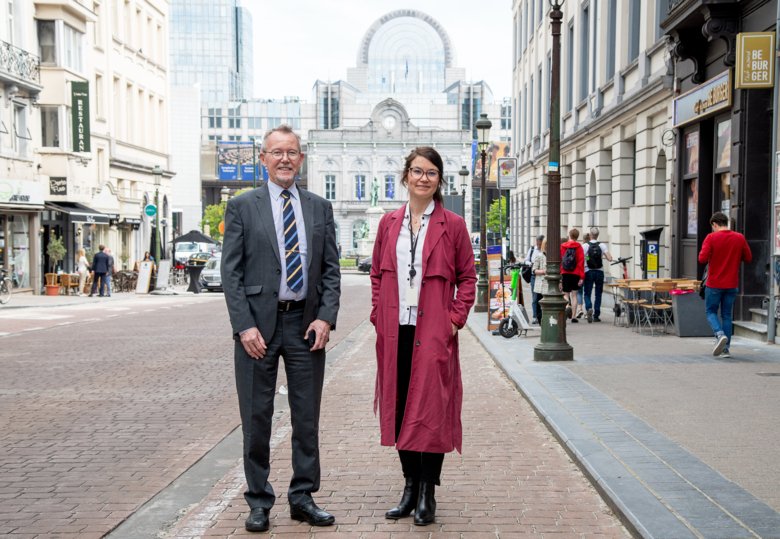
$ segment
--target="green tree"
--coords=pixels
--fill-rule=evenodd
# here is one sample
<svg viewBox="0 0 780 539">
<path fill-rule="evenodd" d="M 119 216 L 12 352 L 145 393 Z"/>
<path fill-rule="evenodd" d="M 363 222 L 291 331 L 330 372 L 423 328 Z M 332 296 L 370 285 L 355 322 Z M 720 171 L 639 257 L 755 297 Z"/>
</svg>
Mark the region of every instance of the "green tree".
<svg viewBox="0 0 780 539">
<path fill-rule="evenodd" d="M 491 204 L 488 210 L 486 223 L 487 227 L 487 231 L 493 232 L 499 235 L 502 235 L 507 225 L 507 213 L 508 215 L 506 200 L 496 199 Z M 499 202 L 501 203 L 500 212 L 499 211 Z"/>
<path fill-rule="evenodd" d="M 223 221 L 225 212 L 226 202 L 220 202 L 220 203 L 207 206 L 204 211 L 204 215 L 201 224 L 201 229 L 205 230 L 205 226 L 208 225 L 210 237 L 221 242 L 223 234 L 219 230 L 219 224 Z M 237 190 L 233 195 L 235 197 L 252 190 L 252 187 Z"/>
</svg>

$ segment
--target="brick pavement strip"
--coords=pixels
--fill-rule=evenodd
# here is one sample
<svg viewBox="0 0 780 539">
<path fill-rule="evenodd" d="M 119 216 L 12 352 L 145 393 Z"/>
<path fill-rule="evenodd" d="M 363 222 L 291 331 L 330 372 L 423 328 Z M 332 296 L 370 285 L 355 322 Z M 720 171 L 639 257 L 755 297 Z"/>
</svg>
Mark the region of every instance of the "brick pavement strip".
<svg viewBox="0 0 780 539">
<path fill-rule="evenodd" d="M 334 534 L 339 537 L 418 537 L 432 533 L 437 537 L 575 537 L 624 538 L 630 536 L 528 405 L 468 330 L 461 332 L 461 347 L 464 384 L 464 455 L 449 454 L 445 459 L 441 488 L 437 489 L 437 524 L 417 529 L 408 518 L 395 522 L 384 519 L 384 512 L 399 500 L 402 480 L 395 450 L 379 446 L 378 420 L 372 414 L 375 364 L 373 328 L 366 321 L 349 336 L 343 347 L 330 353 L 339 357 L 328 367 L 321 419 L 322 490 L 314 497 L 320 505 L 336 515 L 336 526 L 315 529 L 289 519 L 285 493 L 291 472 L 290 463 L 289 417 L 280 418 L 275 425 L 278 443 L 272 452 L 271 480 L 279 498 L 271 513 L 271 535 L 287 537 L 309 537 L 312 533 Z M 190 511 L 166 533 L 166 537 L 180 539 L 200 537 L 242 537 L 251 535 L 242 528 L 248 511 L 243 498 L 243 472 L 240 464 L 221 480 L 201 503 Z"/>
</svg>

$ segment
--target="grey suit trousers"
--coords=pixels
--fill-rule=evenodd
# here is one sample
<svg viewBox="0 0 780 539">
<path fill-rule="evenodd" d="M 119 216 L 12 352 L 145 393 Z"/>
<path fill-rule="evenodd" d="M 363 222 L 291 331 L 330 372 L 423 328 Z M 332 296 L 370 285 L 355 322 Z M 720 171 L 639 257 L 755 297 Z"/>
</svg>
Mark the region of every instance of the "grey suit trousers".
<svg viewBox="0 0 780 539">
<path fill-rule="evenodd" d="M 248 486 L 244 496 L 250 508 L 271 508 L 275 501 L 274 491 L 268 480 L 270 472 L 270 442 L 279 358 L 283 358 L 287 380 L 292 429 L 292 460 L 293 474 L 288 490 L 288 502 L 297 505 L 305 502 L 319 489 L 320 477 L 319 443 L 318 439 L 320 408 L 325 366 L 325 350 L 311 352 L 304 337 L 303 309 L 278 313 L 274 335 L 268 344 L 265 358 L 255 360 L 247 355 L 240 341 L 235 342 L 235 373 L 244 441 L 244 468 Z"/>
</svg>

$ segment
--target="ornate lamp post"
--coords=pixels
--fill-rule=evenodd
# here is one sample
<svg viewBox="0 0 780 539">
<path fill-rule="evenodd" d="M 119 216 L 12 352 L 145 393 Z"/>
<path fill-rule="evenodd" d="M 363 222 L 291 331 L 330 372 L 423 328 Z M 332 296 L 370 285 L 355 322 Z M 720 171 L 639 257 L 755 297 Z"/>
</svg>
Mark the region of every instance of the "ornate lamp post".
<svg viewBox="0 0 780 539">
<path fill-rule="evenodd" d="M 152 171 L 155 187 L 155 206 L 157 210 L 155 214 L 155 263 L 159 264 L 160 260 L 161 244 L 160 229 L 160 217 L 159 194 L 159 190 L 161 185 L 162 173 L 163 173 L 162 169 L 159 165 L 155 165 Z"/>
<path fill-rule="evenodd" d="M 480 212 L 480 265 L 478 275 L 476 302 L 474 308 L 475 312 L 488 312 L 488 283 L 487 279 L 486 228 L 487 199 L 486 188 L 486 169 L 487 151 L 490 141 L 490 131 L 492 124 L 489 120 L 486 113 L 481 113 L 479 120 L 477 120 L 475 126 L 478 136 L 478 147 L 481 154 L 481 171 L 482 175 L 481 179 Z"/>
<path fill-rule="evenodd" d="M 463 165 L 461 169 L 458 171 L 458 175 L 461 177 L 461 181 L 460 185 L 462 192 L 462 210 L 464 221 L 466 217 L 466 190 L 468 186 L 467 177 L 469 176 L 469 172 L 467 168 Z"/>
<path fill-rule="evenodd" d="M 549 0 L 552 9 L 550 13 L 552 41 L 550 116 L 550 142 L 548 172 L 547 258 L 546 277 L 549 294 L 545 294 L 540 303 L 542 310 L 541 328 L 542 332 L 540 342 L 534 347 L 534 360 L 541 361 L 573 360 L 573 348 L 566 342 L 566 333 L 565 302 L 559 289 L 560 275 L 560 90 L 560 42 L 563 0 Z"/>
</svg>

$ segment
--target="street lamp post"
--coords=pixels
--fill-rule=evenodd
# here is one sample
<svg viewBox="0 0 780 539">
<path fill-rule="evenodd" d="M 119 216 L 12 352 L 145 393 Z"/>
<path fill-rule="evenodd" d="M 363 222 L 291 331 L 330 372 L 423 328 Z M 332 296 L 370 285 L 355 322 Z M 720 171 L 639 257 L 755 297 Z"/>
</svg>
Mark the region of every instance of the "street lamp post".
<svg viewBox="0 0 780 539">
<path fill-rule="evenodd" d="M 461 182 L 460 184 L 462 191 L 462 213 L 465 221 L 466 215 L 466 188 L 468 187 L 467 178 L 469 176 L 469 172 L 467 168 L 463 165 L 461 169 L 457 172 L 461 178 Z"/>
<path fill-rule="evenodd" d="M 481 179 L 480 204 L 480 263 L 477 286 L 477 292 L 476 303 L 474 307 L 475 312 L 488 312 L 488 283 L 487 279 L 486 226 L 487 201 L 486 186 L 486 171 L 487 151 L 490 141 L 490 131 L 492 124 L 488 118 L 486 113 L 481 113 L 475 125 L 478 136 L 478 145 L 481 155 L 481 171 L 482 175 Z"/>
<path fill-rule="evenodd" d="M 540 302 L 542 313 L 540 342 L 534 347 L 534 360 L 543 361 L 573 360 L 573 348 L 566 342 L 566 333 L 565 302 L 559 289 L 560 275 L 560 42 L 562 14 L 561 7 L 564 0 L 550 0 L 551 10 L 550 14 L 552 41 L 550 114 L 550 141 L 548 171 L 547 257 L 546 277 L 548 291 Z"/>
<path fill-rule="evenodd" d="M 159 165 L 155 165 L 152 171 L 154 177 L 155 191 L 155 205 L 156 209 L 155 218 L 155 263 L 159 265 L 160 259 L 160 245 L 161 241 L 160 234 L 160 221 L 159 190 L 161 185 L 162 173 L 163 173 L 162 169 Z"/>
</svg>

